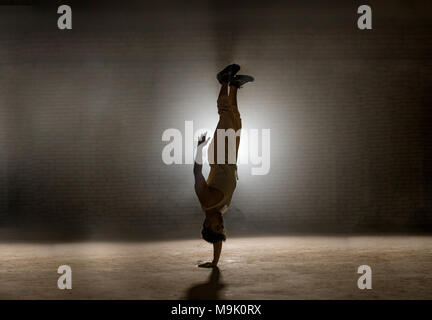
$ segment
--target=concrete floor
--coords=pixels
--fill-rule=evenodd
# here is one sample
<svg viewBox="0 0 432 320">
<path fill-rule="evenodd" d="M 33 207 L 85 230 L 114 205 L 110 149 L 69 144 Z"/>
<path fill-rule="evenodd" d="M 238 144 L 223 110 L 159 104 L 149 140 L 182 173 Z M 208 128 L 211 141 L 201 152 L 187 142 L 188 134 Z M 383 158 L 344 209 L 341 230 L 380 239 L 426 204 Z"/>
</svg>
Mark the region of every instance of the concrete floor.
<svg viewBox="0 0 432 320">
<path fill-rule="evenodd" d="M 141 243 L 115 243 L 99 242 L 56 244 L 0 244 L 0 299 L 177 299 L 194 298 L 227 299 L 432 299 L 432 237 L 408 236 L 358 237 L 290 236 L 283 237 L 229 238 L 225 244 L 219 270 L 197 268 L 196 264 L 211 257 L 211 247 L 202 240 L 165 241 Z M 371 266 L 373 273 L 373 290 L 359 290 L 357 286 L 357 267 L 363 264 Z M 64 264 L 70 265 L 73 273 L 73 290 L 59 290 L 57 286 L 57 267 Z"/>
</svg>

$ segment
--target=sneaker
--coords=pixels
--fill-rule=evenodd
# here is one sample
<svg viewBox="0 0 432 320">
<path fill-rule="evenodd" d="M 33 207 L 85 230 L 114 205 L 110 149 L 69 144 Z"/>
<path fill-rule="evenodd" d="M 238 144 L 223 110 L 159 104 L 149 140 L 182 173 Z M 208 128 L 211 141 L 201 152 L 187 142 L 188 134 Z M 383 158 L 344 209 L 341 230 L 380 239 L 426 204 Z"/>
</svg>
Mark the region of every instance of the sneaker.
<svg viewBox="0 0 432 320">
<path fill-rule="evenodd" d="M 235 75 L 240 69 L 240 66 L 236 64 L 232 64 L 226 67 L 221 71 L 217 74 L 217 79 L 221 84 L 225 83 L 229 83 Z"/>
<path fill-rule="evenodd" d="M 255 79 L 251 76 L 247 75 L 237 75 L 230 81 L 230 85 L 240 88 L 245 84 L 249 82 L 253 82 L 254 80 Z"/>
</svg>

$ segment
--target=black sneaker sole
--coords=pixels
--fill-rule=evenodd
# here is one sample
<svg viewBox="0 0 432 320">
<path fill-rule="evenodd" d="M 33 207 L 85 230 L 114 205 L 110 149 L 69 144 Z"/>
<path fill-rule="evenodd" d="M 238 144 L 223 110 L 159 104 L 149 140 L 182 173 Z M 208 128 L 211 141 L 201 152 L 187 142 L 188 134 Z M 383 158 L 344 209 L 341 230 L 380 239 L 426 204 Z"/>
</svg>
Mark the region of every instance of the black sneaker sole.
<svg viewBox="0 0 432 320">
<path fill-rule="evenodd" d="M 230 83 L 230 85 L 237 86 L 235 87 L 240 88 L 245 84 L 249 82 L 253 82 L 254 81 L 254 77 L 247 75 L 238 75 L 234 77 Z"/>
</svg>

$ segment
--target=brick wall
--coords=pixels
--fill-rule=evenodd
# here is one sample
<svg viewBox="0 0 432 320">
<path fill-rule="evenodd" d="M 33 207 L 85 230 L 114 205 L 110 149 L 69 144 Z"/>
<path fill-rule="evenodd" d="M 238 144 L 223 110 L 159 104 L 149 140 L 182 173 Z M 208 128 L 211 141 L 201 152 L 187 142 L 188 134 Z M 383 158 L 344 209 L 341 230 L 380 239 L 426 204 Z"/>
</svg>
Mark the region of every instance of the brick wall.
<svg viewBox="0 0 432 320">
<path fill-rule="evenodd" d="M 193 120 L 195 128 L 214 128 L 218 119 L 215 106 L 218 90 L 215 73 L 226 64 L 236 62 L 242 65 L 242 72 L 254 74 L 256 81 L 238 92 L 244 128 L 271 128 L 271 172 L 265 176 L 250 176 L 251 165 L 240 165 L 238 187 L 234 197 L 227 227 L 236 230 L 246 225 L 257 226 L 269 231 L 284 225 L 292 230 L 325 229 L 351 230 L 360 226 L 393 226 L 395 230 L 414 221 L 429 222 L 430 187 L 425 179 L 425 172 L 430 172 L 425 137 L 430 124 L 424 121 L 430 105 L 432 27 L 428 2 L 373 2 L 373 31 L 356 30 L 356 4 L 335 4 L 329 7 L 275 3 L 264 9 L 259 4 L 221 3 L 219 8 L 203 2 L 185 4 L 158 2 L 147 5 L 98 7 L 73 5 L 73 31 L 57 31 L 55 9 L 35 7 L 1 12 L 0 29 L 2 145 L 1 224 L 42 230 L 53 229 L 88 235 L 107 230 L 128 233 L 172 233 L 200 226 L 202 214 L 193 191 L 192 165 L 165 166 L 161 159 L 161 150 L 167 144 L 160 139 L 166 128 L 184 129 L 184 120 Z"/>
</svg>

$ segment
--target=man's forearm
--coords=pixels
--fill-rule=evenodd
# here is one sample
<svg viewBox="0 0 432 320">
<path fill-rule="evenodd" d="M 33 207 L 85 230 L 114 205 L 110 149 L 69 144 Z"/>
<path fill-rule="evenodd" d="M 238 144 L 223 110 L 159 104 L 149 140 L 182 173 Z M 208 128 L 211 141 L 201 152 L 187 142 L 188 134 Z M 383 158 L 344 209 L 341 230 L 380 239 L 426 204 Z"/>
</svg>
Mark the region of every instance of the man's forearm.
<svg viewBox="0 0 432 320">
<path fill-rule="evenodd" d="M 198 146 L 197 149 L 197 151 L 194 163 L 194 168 L 193 170 L 195 175 L 202 173 L 202 147 Z"/>
</svg>

